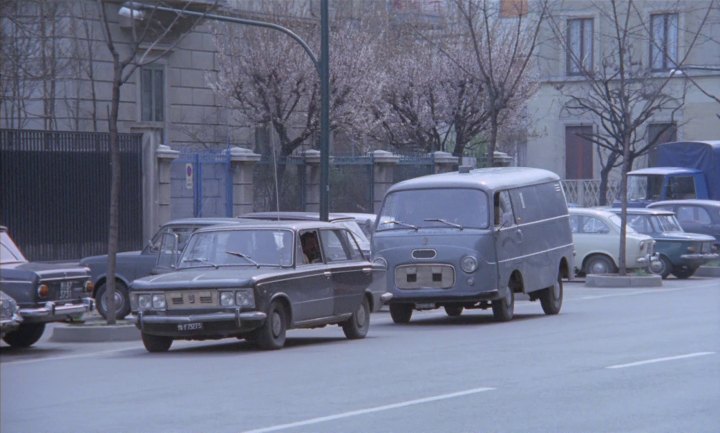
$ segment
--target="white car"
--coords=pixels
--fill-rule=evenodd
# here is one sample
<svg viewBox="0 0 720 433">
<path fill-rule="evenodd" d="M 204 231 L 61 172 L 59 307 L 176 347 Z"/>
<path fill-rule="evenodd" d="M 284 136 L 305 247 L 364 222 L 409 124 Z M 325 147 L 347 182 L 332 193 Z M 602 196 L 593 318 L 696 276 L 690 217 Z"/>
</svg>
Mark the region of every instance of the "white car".
<svg viewBox="0 0 720 433">
<path fill-rule="evenodd" d="M 619 216 L 607 210 L 587 208 L 569 208 L 570 224 L 576 251 L 575 262 L 578 274 L 596 274 L 613 273 L 618 272 L 620 243 L 620 229 L 621 221 Z M 654 250 L 655 242 L 652 237 L 639 233 L 628 226 L 626 233 L 626 269 L 646 269 L 658 261 Z"/>
</svg>

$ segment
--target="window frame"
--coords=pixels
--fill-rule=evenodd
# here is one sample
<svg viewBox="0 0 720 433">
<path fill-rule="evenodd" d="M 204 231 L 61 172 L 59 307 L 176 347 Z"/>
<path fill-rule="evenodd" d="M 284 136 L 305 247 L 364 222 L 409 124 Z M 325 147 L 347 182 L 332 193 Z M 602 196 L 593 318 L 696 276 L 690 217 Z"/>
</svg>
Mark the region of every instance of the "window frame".
<svg viewBox="0 0 720 433">
<path fill-rule="evenodd" d="M 679 56 L 679 13 L 675 12 L 659 12 L 650 14 L 650 35 L 649 58 L 650 67 L 652 71 L 657 72 L 667 71 L 676 67 Z M 662 35 L 661 40 L 657 40 L 656 35 L 656 19 L 661 19 L 661 24 Z M 674 23 L 669 21 L 670 17 L 674 17 Z M 672 49 L 674 53 L 668 52 Z M 674 30 L 674 35 L 670 32 Z M 671 42 L 673 46 L 670 46 Z"/>
<path fill-rule="evenodd" d="M 565 52 L 566 58 L 566 66 L 565 71 L 567 76 L 579 76 L 583 75 L 583 70 L 588 71 L 594 69 L 594 18 L 590 17 L 573 17 L 566 20 L 566 48 Z M 574 53 L 573 49 L 572 28 L 575 23 L 579 23 L 580 28 L 579 31 L 579 45 L 580 53 Z M 589 39 L 586 28 L 589 24 Z M 580 60 L 577 63 L 576 59 Z"/>
<path fill-rule="evenodd" d="M 139 68 L 139 83 L 138 90 L 139 94 L 138 98 L 139 106 L 139 122 L 165 123 L 167 117 L 166 103 L 167 95 L 167 75 L 165 65 L 156 63 Z M 149 91 L 150 95 L 148 101 L 146 101 L 146 87 L 145 72 L 151 72 L 150 86 Z M 156 73 L 162 73 L 162 82 L 159 86 L 156 82 Z M 160 116 L 157 115 L 160 109 Z M 149 107 L 147 103 L 149 101 Z"/>
</svg>

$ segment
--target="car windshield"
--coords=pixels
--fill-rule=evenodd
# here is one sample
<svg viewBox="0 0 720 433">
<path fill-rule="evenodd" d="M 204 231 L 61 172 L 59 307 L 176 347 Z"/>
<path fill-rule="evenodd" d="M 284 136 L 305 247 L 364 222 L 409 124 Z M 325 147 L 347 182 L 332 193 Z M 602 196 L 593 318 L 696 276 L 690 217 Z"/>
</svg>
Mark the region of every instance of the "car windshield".
<svg viewBox="0 0 720 433">
<path fill-rule="evenodd" d="M 289 230 L 275 229 L 240 229 L 238 230 L 222 230 L 196 233 L 192 235 L 180 259 L 178 268 L 187 268 L 207 266 L 291 266 L 293 262 L 293 232 Z"/>
<path fill-rule="evenodd" d="M 26 259 L 10 237 L 7 232 L 3 231 L 0 234 L 0 263 L 4 264 L 19 263 L 23 263 L 28 261 Z"/>
<path fill-rule="evenodd" d="M 473 189 L 451 188 L 397 191 L 388 195 L 379 216 L 377 231 L 398 229 L 437 228 L 459 229 L 464 228 L 488 228 L 488 218 L 487 195 L 482 191 Z"/>
</svg>

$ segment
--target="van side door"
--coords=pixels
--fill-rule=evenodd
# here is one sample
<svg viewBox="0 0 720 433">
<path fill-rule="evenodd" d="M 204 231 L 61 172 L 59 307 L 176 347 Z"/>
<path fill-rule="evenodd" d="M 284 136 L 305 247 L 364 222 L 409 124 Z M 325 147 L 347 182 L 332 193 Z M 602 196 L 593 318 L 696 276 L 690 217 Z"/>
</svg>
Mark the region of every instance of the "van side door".
<svg viewBox="0 0 720 433">
<path fill-rule="evenodd" d="M 509 191 L 500 191 L 495 193 L 493 198 L 494 202 L 495 247 L 497 259 L 499 275 L 500 280 L 498 282 L 500 288 L 508 282 L 511 274 L 514 270 L 519 268 L 521 272 L 525 272 L 522 258 L 523 252 L 523 239 L 524 235 L 523 231 L 516 223 L 516 217 L 513 209 L 514 205 Z"/>
</svg>

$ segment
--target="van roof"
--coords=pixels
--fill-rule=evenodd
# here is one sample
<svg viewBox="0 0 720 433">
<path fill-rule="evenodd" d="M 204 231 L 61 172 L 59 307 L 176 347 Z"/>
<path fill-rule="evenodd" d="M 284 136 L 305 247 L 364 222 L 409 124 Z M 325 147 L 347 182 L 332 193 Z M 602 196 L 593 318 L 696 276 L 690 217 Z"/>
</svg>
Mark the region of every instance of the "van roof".
<svg viewBox="0 0 720 433">
<path fill-rule="evenodd" d="M 399 190 L 436 188 L 478 188 L 491 191 L 559 180 L 559 176 L 550 171 L 542 169 L 525 167 L 494 167 L 471 170 L 467 173 L 453 172 L 422 176 L 397 183 L 389 189 L 388 193 Z"/>
</svg>

